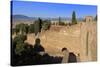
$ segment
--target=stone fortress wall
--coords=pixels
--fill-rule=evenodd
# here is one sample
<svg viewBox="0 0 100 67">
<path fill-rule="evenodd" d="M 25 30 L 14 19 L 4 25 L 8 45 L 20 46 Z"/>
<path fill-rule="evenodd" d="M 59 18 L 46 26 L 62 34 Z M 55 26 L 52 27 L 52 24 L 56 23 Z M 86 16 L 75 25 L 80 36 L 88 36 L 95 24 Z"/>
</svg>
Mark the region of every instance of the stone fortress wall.
<svg viewBox="0 0 100 67">
<path fill-rule="evenodd" d="M 62 27 L 55 23 L 56 24 L 51 27 L 50 31 L 45 31 L 47 32 L 43 31 L 45 32 L 42 31 L 42 33 L 40 33 L 39 37 L 41 41 L 42 46 L 44 47 L 46 52 L 52 56 L 61 56 L 66 57 L 64 53 L 61 51 L 64 47 L 68 49 L 69 52 L 73 52 L 76 56 L 77 57 L 77 61 L 82 61 L 80 62 L 87 61 L 96 61 L 97 59 L 97 45 L 96 41 L 97 37 L 96 34 L 97 36 L 96 21 L 93 21 L 93 17 L 89 16 L 85 17 L 85 22 L 80 22 L 76 25 L 68 26 L 64 26 Z M 34 47 L 35 39 L 35 35 L 33 34 L 28 34 L 27 37 L 26 43 L 27 42 L 33 45 Z M 68 58 L 67 60 L 62 61 L 64 62 L 67 62 Z"/>
</svg>

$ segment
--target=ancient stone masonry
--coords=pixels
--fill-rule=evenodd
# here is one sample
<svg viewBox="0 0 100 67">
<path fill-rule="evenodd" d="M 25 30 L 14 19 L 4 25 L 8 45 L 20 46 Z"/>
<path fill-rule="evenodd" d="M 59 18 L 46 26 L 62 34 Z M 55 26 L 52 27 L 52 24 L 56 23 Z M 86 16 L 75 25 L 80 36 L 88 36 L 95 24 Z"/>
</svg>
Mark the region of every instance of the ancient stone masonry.
<svg viewBox="0 0 100 67">
<path fill-rule="evenodd" d="M 69 51 L 68 52 L 67 48 L 63 48 L 62 50 L 64 57 L 63 55 L 62 63 L 68 63 Z"/>
<path fill-rule="evenodd" d="M 97 47 L 96 42 L 97 41 L 96 38 L 96 21 L 93 21 L 93 17 L 91 16 L 86 16 L 84 19 L 86 20 L 83 22 L 81 21 L 79 22 L 75 25 L 68 26 L 70 25 L 65 26 L 59 25 L 58 21 L 52 21 L 51 20 L 52 24 L 50 28 L 50 30 L 44 31 L 46 30 L 41 30 L 41 32 L 39 32 L 39 26 L 37 30 L 37 26 L 35 24 L 36 28 L 36 34 L 32 33 L 28 33 L 27 36 L 27 40 L 24 42 L 30 44 L 33 46 L 35 45 L 35 41 L 38 37 L 41 41 L 41 43 L 43 47 L 46 50 L 44 51 L 40 51 L 39 53 L 42 57 L 43 55 L 47 57 L 47 55 L 50 59 L 51 57 L 55 58 L 53 60 L 57 57 L 59 58 L 59 57 L 63 58 L 61 60 L 62 63 L 80 62 L 87 61 L 96 61 L 97 59 L 97 55 L 96 51 Z M 22 31 L 21 31 L 17 34 L 22 34 Z M 16 33 L 14 36 L 13 34 L 13 38 L 17 35 Z M 45 55 L 44 54 L 44 53 L 49 53 Z M 49 56 L 50 54 L 50 58 Z M 55 61 L 57 61 L 56 59 Z M 37 52 L 37 49 L 36 50 Z"/>
<path fill-rule="evenodd" d="M 81 48 L 82 51 L 81 56 L 82 54 L 81 59 L 83 61 L 92 61 L 96 59 L 95 57 L 93 60 L 92 55 L 93 57 L 93 52 L 96 53 L 96 50 L 92 48 L 95 48 L 92 46 L 96 46 L 96 44 L 91 43 L 94 42 L 96 38 L 96 28 L 94 27 L 92 27 L 95 22 L 93 21 L 93 17 L 91 16 L 87 16 L 86 18 L 85 16 L 86 23 L 82 22 L 84 23 L 82 24 L 80 29 L 81 33 L 81 38 L 80 36 L 81 40 L 81 46 L 82 50 Z M 95 53 L 95 55 L 96 55 L 96 54 Z"/>
<path fill-rule="evenodd" d="M 93 21 L 93 17 L 91 16 L 86 16 L 85 19 L 86 22 L 92 22 Z"/>
</svg>

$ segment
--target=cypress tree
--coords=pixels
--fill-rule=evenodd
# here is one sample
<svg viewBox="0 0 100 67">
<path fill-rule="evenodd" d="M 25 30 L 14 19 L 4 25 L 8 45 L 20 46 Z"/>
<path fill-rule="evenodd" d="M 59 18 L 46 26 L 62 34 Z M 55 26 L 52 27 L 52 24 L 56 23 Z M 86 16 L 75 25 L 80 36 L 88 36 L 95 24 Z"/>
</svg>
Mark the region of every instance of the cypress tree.
<svg viewBox="0 0 100 67">
<path fill-rule="evenodd" d="M 35 35 L 36 35 L 41 32 L 42 24 L 42 19 L 39 18 L 39 19 L 35 21 L 34 26 L 34 31 Z"/>
<path fill-rule="evenodd" d="M 73 11 L 72 16 L 72 24 L 77 24 L 76 14 L 75 11 Z"/>
<path fill-rule="evenodd" d="M 96 22 L 97 20 L 97 14 L 94 19 Z"/>
</svg>

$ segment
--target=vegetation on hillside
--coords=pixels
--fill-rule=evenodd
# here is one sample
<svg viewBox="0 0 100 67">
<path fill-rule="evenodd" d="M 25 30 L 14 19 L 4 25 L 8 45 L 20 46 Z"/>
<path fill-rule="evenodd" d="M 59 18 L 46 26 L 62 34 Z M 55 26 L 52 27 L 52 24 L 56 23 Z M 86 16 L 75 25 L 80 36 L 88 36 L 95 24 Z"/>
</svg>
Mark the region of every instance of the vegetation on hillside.
<svg viewBox="0 0 100 67">
<path fill-rule="evenodd" d="M 16 34 L 20 33 L 21 34 L 33 33 L 37 34 L 37 33 L 42 31 L 40 30 L 46 30 L 50 29 L 51 24 L 50 20 L 42 20 L 40 17 L 39 19 L 34 22 L 34 23 L 29 25 L 27 24 L 21 23 L 16 25 L 15 28 L 12 29 L 12 34 L 16 33 Z"/>
</svg>

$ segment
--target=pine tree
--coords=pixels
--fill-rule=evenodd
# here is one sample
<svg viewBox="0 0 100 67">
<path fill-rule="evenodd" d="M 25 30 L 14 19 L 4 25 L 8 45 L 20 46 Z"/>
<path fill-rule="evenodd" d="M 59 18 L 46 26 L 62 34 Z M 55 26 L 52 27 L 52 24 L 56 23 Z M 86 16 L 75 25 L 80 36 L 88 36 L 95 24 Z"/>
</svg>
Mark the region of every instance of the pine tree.
<svg viewBox="0 0 100 67">
<path fill-rule="evenodd" d="M 97 20 L 97 14 L 94 19 L 96 22 Z"/>
<path fill-rule="evenodd" d="M 72 16 L 72 24 L 77 24 L 77 21 L 75 11 L 73 11 Z"/>
<path fill-rule="evenodd" d="M 61 17 L 59 17 L 59 26 L 61 23 Z"/>
<path fill-rule="evenodd" d="M 42 19 L 39 18 L 39 19 L 35 21 L 34 26 L 34 31 L 35 35 L 36 35 L 41 32 L 42 26 Z"/>
</svg>

